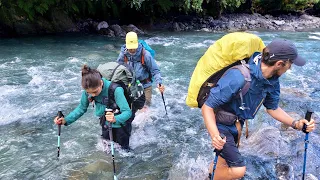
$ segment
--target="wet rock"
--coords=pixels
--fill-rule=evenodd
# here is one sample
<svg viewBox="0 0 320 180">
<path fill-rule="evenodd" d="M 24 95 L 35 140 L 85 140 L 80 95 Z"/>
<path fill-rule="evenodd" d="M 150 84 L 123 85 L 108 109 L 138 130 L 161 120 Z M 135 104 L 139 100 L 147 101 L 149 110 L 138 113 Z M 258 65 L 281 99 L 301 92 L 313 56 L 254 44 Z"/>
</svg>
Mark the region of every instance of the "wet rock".
<svg viewBox="0 0 320 180">
<path fill-rule="evenodd" d="M 277 21 L 279 20 L 275 20 L 272 22 L 279 26 L 285 24 L 285 21 L 283 20 Z"/>
<path fill-rule="evenodd" d="M 80 21 L 77 23 L 77 28 L 78 28 L 80 32 L 91 33 L 96 33 L 97 31 L 97 27 L 99 23 L 95 21 L 94 21 L 91 19 L 88 19 Z"/>
<path fill-rule="evenodd" d="M 300 90 L 296 88 L 281 88 L 281 93 L 285 94 L 289 94 L 297 98 L 297 97 L 302 98 L 308 97 L 308 96 L 307 92 L 303 91 L 302 92 L 300 88 Z"/>
<path fill-rule="evenodd" d="M 129 24 L 129 25 L 120 26 L 127 32 L 133 31 L 136 32 L 138 34 L 145 34 L 145 33 L 134 25 L 133 24 Z"/>
<path fill-rule="evenodd" d="M 176 22 L 174 23 L 173 24 L 173 31 L 179 31 L 177 32 L 181 31 L 181 29 L 178 23 Z"/>
<path fill-rule="evenodd" d="M 306 176 L 306 180 L 318 180 L 318 178 L 311 174 L 309 174 Z"/>
<path fill-rule="evenodd" d="M 277 175 L 275 171 L 274 170 L 274 165 L 272 162 L 265 160 L 260 157 L 252 156 L 247 156 L 246 158 L 246 162 L 247 170 L 243 179 L 246 180 L 257 180 L 276 179 Z"/>
<path fill-rule="evenodd" d="M 90 177 L 90 173 L 91 174 L 103 173 L 103 175 L 105 178 L 106 179 L 113 179 L 113 167 L 112 162 L 108 162 L 99 160 L 95 162 L 90 164 L 72 173 L 71 174 L 68 179 L 69 180 L 87 179 L 91 179 Z"/>
<path fill-rule="evenodd" d="M 178 18 L 173 24 L 173 31 L 183 31 L 192 29 L 199 30 L 207 30 L 203 28 L 209 28 L 216 31 L 230 31 L 257 29 L 279 30 L 288 31 L 304 31 L 316 28 L 320 28 L 320 18 L 315 17 L 306 15 L 300 17 L 291 15 L 284 15 L 276 17 L 269 15 L 264 16 L 257 14 L 226 14 L 219 19 L 215 20 L 211 17 L 199 18 L 196 17 L 189 21 L 178 21 Z"/>
<path fill-rule="evenodd" d="M 202 28 L 201 31 L 208 32 L 209 32 L 211 31 L 207 28 Z"/>
<path fill-rule="evenodd" d="M 279 163 L 278 165 L 277 163 L 275 167 L 276 169 L 277 178 L 280 180 L 286 180 L 293 179 L 294 177 L 293 171 L 293 167 L 291 165 L 287 164 L 283 164 Z"/>
<path fill-rule="evenodd" d="M 109 26 L 107 22 L 103 21 L 99 23 L 97 27 L 97 31 L 100 31 L 100 29 L 107 29 Z"/>
<path fill-rule="evenodd" d="M 295 31 L 295 28 L 291 25 L 289 24 L 285 24 L 281 29 L 285 31 Z"/>
<path fill-rule="evenodd" d="M 115 24 L 116 25 L 111 25 L 109 28 L 113 31 L 114 31 L 115 36 L 120 37 L 125 37 L 126 33 L 127 32 L 123 30 L 119 25 Z"/>
<path fill-rule="evenodd" d="M 301 19 L 310 20 L 319 19 L 319 18 L 305 14 L 304 14 L 300 16 Z"/>
<path fill-rule="evenodd" d="M 104 29 L 99 29 L 101 30 L 97 33 L 108 36 L 109 37 L 115 37 L 115 35 L 114 31 L 108 28 L 107 29 L 103 28 Z"/>
<path fill-rule="evenodd" d="M 273 158 L 279 156 L 280 150 L 279 142 L 281 137 L 280 132 L 277 128 L 273 127 L 268 127 L 261 128 L 256 132 L 255 132 L 249 137 L 247 141 L 244 142 L 242 147 L 245 153 L 249 153 L 250 151 L 250 155 L 255 155 L 260 157 L 269 158 Z"/>
</svg>

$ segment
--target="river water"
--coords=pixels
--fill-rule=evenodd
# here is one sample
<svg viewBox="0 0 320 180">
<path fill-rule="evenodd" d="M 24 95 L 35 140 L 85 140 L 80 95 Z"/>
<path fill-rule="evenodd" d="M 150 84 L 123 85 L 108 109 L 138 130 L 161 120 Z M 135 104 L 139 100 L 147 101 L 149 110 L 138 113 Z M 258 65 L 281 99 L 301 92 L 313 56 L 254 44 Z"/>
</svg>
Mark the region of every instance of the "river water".
<svg viewBox="0 0 320 180">
<path fill-rule="evenodd" d="M 116 60 L 124 39 L 92 35 L 73 35 L 67 34 L 58 36 L 28 37 L 16 39 L 0 39 L 0 137 L 0 179 L 6 180 L 19 179 L 113 179 L 112 158 L 103 152 L 104 146 L 100 138 L 100 127 L 97 119 L 94 115 L 92 106 L 89 107 L 87 113 L 71 126 L 61 128 L 61 147 L 60 158 L 57 160 L 57 126 L 52 123 L 59 109 L 66 115 L 78 105 L 81 93 L 81 65 L 85 63 L 96 68 L 98 64 Z M 208 173 L 207 167 L 214 157 L 213 149 L 199 109 L 191 109 L 185 105 L 185 101 L 190 77 L 197 62 L 211 44 L 223 35 L 222 33 L 191 32 L 186 33 L 153 32 L 147 37 L 143 37 L 156 52 L 156 58 L 161 70 L 166 88 L 164 95 L 169 115 L 166 116 L 161 96 L 155 87 L 152 105 L 147 112 L 139 112 L 134 122 L 130 145 L 133 151 L 128 153 L 118 149 L 115 150 L 116 172 L 119 179 L 151 180 L 158 179 L 204 179 Z M 304 149 L 304 134 L 300 132 L 292 132 L 289 139 L 288 133 L 281 131 L 280 125 L 266 115 L 262 107 L 255 120 L 249 121 L 251 136 L 247 139 L 241 138 L 245 146 L 239 148 L 247 159 L 248 168 L 244 179 L 301 179 Z M 304 115 L 306 106 L 310 106 L 319 114 L 320 88 L 319 81 L 320 33 L 314 32 L 252 32 L 261 37 L 266 44 L 278 37 L 290 39 L 295 42 L 300 54 L 309 60 L 305 67 L 294 67 L 281 78 L 282 96 L 281 107 L 299 117 Z M 320 154 L 319 129 L 309 135 L 308 159 L 306 172 L 312 174 L 314 178 L 319 178 Z M 281 139 L 272 145 L 278 147 L 277 155 L 256 153 L 262 148 L 252 148 L 252 143 L 261 144 L 263 134 L 269 126 L 280 132 Z M 289 165 L 291 175 L 282 177 L 278 167 L 279 164 Z M 288 145 L 287 149 L 280 148 L 283 141 Z"/>
</svg>

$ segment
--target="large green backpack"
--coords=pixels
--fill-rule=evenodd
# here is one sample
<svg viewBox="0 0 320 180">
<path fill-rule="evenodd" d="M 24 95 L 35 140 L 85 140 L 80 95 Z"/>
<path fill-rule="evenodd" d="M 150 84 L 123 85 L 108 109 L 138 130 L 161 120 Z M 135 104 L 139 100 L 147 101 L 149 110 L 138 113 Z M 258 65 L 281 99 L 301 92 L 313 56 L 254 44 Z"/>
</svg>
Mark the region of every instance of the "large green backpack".
<svg viewBox="0 0 320 180">
<path fill-rule="evenodd" d="M 116 109 L 117 105 L 116 107 L 114 96 L 114 92 L 117 87 L 122 87 L 124 90 L 124 94 L 126 98 L 131 109 L 133 108 L 138 109 L 139 109 L 143 108 L 145 100 L 145 96 L 143 91 L 143 87 L 141 83 L 136 81 L 135 74 L 134 72 L 128 65 L 124 64 L 120 64 L 117 62 L 109 62 L 104 64 L 100 64 L 97 68 L 97 69 L 103 77 L 112 82 L 109 88 L 108 93 L 109 97 L 108 98 L 108 103 L 111 108 Z"/>
</svg>

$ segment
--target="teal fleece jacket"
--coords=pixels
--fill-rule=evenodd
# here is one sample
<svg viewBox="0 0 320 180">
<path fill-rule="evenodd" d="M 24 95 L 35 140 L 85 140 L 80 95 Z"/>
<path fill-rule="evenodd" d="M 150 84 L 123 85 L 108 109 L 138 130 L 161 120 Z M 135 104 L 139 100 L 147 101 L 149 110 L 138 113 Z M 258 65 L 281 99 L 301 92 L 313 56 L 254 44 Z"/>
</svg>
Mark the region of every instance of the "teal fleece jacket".
<svg viewBox="0 0 320 180">
<path fill-rule="evenodd" d="M 115 115 L 116 122 L 112 124 L 113 129 L 114 128 L 120 128 L 122 123 L 124 126 L 126 121 L 130 118 L 132 113 L 130 109 L 127 101 L 124 95 L 124 91 L 122 87 L 117 87 L 115 90 L 114 94 L 116 103 L 120 109 L 121 114 Z M 70 114 L 68 114 L 65 118 L 67 125 L 69 125 L 74 122 L 78 119 L 86 112 L 89 105 L 88 95 L 85 90 L 84 92 L 83 90 L 81 98 L 80 103 L 77 108 L 73 110 Z M 102 104 L 102 100 L 104 97 L 108 97 L 108 90 L 111 83 L 111 82 L 103 78 L 102 77 L 103 83 L 103 87 L 101 93 L 97 96 L 94 97 L 95 101 L 95 115 L 99 117 L 100 117 L 105 114 L 104 113 L 106 106 L 107 105 Z M 105 122 L 108 124 L 108 121 Z"/>
</svg>

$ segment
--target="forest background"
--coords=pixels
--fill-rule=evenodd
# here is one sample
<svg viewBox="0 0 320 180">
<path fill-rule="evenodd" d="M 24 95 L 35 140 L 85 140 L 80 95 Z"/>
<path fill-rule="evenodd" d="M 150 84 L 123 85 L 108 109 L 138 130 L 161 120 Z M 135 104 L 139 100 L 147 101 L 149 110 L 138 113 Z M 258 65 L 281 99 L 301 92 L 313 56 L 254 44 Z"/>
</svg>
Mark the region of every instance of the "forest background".
<svg viewBox="0 0 320 180">
<path fill-rule="evenodd" d="M 187 20 L 191 17 L 211 17 L 214 19 L 218 19 L 225 14 L 230 14 L 239 13 L 268 15 L 277 16 L 287 14 L 297 16 L 304 14 L 319 16 L 320 0 L 177 0 L 173 1 L 169 0 L 0 0 L 0 36 L 14 36 L 24 34 L 42 34 L 62 32 L 82 31 L 70 25 L 86 21 L 89 19 L 98 22 L 105 21 L 109 24 L 116 24 L 120 25 L 135 24 L 136 26 L 151 29 L 158 23 L 165 23 L 183 19 Z"/>
</svg>

